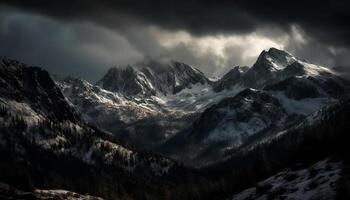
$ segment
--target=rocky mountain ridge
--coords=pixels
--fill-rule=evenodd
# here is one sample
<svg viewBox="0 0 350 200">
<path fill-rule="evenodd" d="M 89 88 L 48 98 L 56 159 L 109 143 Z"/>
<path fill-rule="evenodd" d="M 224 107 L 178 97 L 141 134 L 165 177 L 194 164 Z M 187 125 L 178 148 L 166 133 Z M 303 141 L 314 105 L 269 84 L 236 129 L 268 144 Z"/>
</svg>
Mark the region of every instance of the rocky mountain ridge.
<svg viewBox="0 0 350 200">
<path fill-rule="evenodd" d="M 349 90 L 349 83 L 338 76 L 329 69 L 309 63 L 293 56 L 290 53 L 273 48 L 262 52 L 253 67 L 235 67 L 220 79 L 214 82 L 210 81 L 200 72 L 191 66 L 173 61 L 167 64 L 152 62 L 141 66 L 121 68 L 111 68 L 96 86 L 85 82 L 91 89 L 74 84 L 74 81 L 62 81 L 61 89 L 69 101 L 83 113 L 88 121 L 97 126 L 112 133 L 118 138 L 129 144 L 141 148 L 159 151 L 180 161 L 197 159 L 201 162 L 209 160 L 213 157 L 210 152 L 215 151 L 214 157 L 220 157 L 217 153 L 232 149 L 242 144 L 242 139 L 248 141 L 287 127 L 341 96 Z M 216 124 L 212 132 L 208 132 L 207 140 L 197 139 L 205 133 L 199 133 L 200 126 L 212 123 L 205 115 L 212 116 L 221 112 L 217 105 L 229 105 L 236 95 L 238 96 L 247 88 L 256 88 L 245 91 L 259 90 L 257 92 L 276 100 L 280 105 L 278 115 L 283 110 L 286 123 L 272 124 L 276 127 L 266 130 L 270 121 L 269 117 L 253 121 L 247 118 L 244 125 L 237 126 L 236 122 L 229 117 L 225 117 L 226 121 Z M 238 110 L 245 110 L 244 104 L 235 106 L 227 113 L 236 113 L 240 119 L 245 114 Z M 222 143 L 226 138 L 241 138 L 235 141 Z M 254 111 L 250 117 L 256 119 L 255 116 L 259 115 L 261 111 Z M 251 132 L 251 127 L 264 127 L 264 131 L 256 129 Z M 252 103 L 258 101 L 259 95 L 251 99 Z M 73 92 L 72 88 L 79 88 L 83 90 Z M 191 156 L 187 159 L 186 152 L 192 152 Z M 236 134 L 238 127 L 240 134 Z"/>
</svg>

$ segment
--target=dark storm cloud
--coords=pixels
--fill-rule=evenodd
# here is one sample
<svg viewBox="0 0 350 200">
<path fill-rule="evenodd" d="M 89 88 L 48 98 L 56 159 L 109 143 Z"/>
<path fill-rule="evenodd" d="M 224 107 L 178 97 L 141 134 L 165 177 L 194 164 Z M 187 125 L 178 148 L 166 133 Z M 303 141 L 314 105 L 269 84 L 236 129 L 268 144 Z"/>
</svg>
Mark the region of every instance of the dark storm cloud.
<svg viewBox="0 0 350 200">
<path fill-rule="evenodd" d="M 121 35 L 108 29 L 98 27 L 88 23 L 82 24 L 63 25 L 62 23 L 39 16 L 23 14 L 2 9 L 0 16 L 0 55 L 4 57 L 14 58 L 26 63 L 44 67 L 53 73 L 63 76 L 70 75 L 78 76 L 94 81 L 102 76 L 108 68 L 117 64 L 123 65 L 130 64 L 138 59 L 142 59 L 142 55 L 130 45 L 130 43 Z"/>
<path fill-rule="evenodd" d="M 138 0 L 116 1 L 85 1 L 81 0 L 75 1 L 18 1 L 9 1 L 5 4 L 27 11 L 37 12 L 52 17 L 59 18 L 63 20 L 91 20 L 109 26 L 115 26 L 126 25 L 130 19 L 134 24 L 137 20 L 142 23 L 154 24 L 169 29 L 182 29 L 189 30 L 194 33 L 202 33 L 215 32 L 226 29 L 231 30 L 235 26 L 234 30 L 238 30 L 247 31 L 252 30 L 253 27 L 248 16 L 236 6 L 227 6 L 213 2 L 202 2 L 190 0 L 188 1 L 166 1 L 156 0 L 146 1 Z M 239 24 L 239 27 L 233 25 Z"/>
<path fill-rule="evenodd" d="M 0 3 L 0 55 L 16 58 L 29 63 L 46 66 L 52 72 L 65 75 L 69 74 L 78 75 L 94 81 L 101 77 L 108 67 L 115 65 L 124 65 L 136 63 L 146 58 L 168 57 L 194 65 L 210 75 L 225 68 L 229 68 L 236 65 L 251 65 L 260 51 L 268 45 L 278 45 L 300 57 L 325 66 L 341 66 L 346 72 L 350 64 L 349 55 L 350 41 L 349 37 L 350 33 L 350 4 L 346 1 L 304 1 L 300 0 L 290 1 L 270 0 L 258 1 L 246 0 L 218 1 L 180 0 L 176 1 L 152 0 L 103 1 L 83 0 L 70 1 L 66 0 L 58 1 L 28 1 L 11 0 Z M 230 44 L 224 45 L 221 53 L 211 48 L 204 48 L 200 40 L 207 36 L 214 37 L 227 36 L 239 36 L 238 40 L 243 40 L 238 44 Z M 162 43 L 159 33 L 155 34 L 149 31 L 149 27 L 156 27 L 158 32 L 165 30 L 173 37 L 167 40 L 179 41 L 175 45 L 167 46 Z M 185 32 L 191 39 L 183 41 L 180 36 L 172 33 Z M 254 48 L 255 44 L 254 55 L 247 58 L 247 52 Z M 255 37 L 259 37 L 260 41 L 250 40 Z M 271 41 L 264 43 L 265 38 Z"/>
<path fill-rule="evenodd" d="M 301 0 L 287 1 L 273 0 L 255 1 L 251 0 L 221 1 L 208 0 L 204 1 L 194 0 L 179 0 L 175 1 L 151 0 L 103 1 L 82 0 L 72 1 L 23 1 L 9 0 L 7 4 L 24 10 L 36 12 L 52 17 L 59 18 L 63 20 L 87 20 L 108 26 L 127 26 L 130 22 L 137 23 L 135 22 L 154 24 L 172 30 L 184 29 L 194 34 L 233 33 L 241 33 L 254 31 L 257 27 L 270 24 L 274 24 L 287 30 L 291 24 L 297 24 L 313 36 L 324 42 L 336 45 L 350 45 L 350 40 L 348 36 L 350 33 L 350 2 L 343 0 L 339 1 L 329 0 Z"/>
</svg>

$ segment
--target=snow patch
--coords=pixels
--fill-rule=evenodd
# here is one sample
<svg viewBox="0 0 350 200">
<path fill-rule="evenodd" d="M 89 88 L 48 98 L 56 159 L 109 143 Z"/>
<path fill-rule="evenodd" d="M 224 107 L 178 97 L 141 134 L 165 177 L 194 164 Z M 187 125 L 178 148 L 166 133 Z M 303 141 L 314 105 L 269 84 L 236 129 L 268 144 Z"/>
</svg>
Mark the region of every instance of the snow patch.
<svg viewBox="0 0 350 200">
<path fill-rule="evenodd" d="M 342 162 L 331 162 L 327 159 L 316 163 L 309 168 L 293 171 L 287 169 L 265 180 L 258 183 L 256 187 L 249 188 L 235 195 L 230 199 L 234 200 L 253 199 L 262 200 L 271 198 L 278 199 L 283 197 L 283 199 L 306 199 L 304 200 L 313 199 L 335 199 L 336 193 L 337 183 L 342 176 Z"/>
<path fill-rule="evenodd" d="M 306 116 L 316 111 L 326 105 L 331 101 L 333 101 L 329 98 L 324 97 L 318 98 L 307 98 L 299 100 L 290 99 L 283 94 L 283 92 L 271 92 L 272 95 L 277 98 L 289 114 L 301 114 Z"/>
</svg>

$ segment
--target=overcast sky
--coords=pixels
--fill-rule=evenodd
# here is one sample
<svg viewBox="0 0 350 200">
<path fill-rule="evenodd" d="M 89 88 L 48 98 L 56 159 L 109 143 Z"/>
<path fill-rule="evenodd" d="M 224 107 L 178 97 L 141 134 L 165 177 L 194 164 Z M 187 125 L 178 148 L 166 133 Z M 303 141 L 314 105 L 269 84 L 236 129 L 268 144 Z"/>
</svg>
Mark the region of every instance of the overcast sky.
<svg viewBox="0 0 350 200">
<path fill-rule="evenodd" d="M 219 74 L 231 67 L 238 65 L 252 65 L 261 51 L 270 47 L 274 47 L 287 50 L 297 56 L 318 64 L 331 67 L 338 66 L 350 68 L 350 5 L 349 1 L 322 0 L 300 1 L 302 0 L 288 1 L 274 0 L 254 1 L 250 0 L 204 1 L 195 0 L 161 1 L 130 0 L 124 1 L 97 1 L 88 0 L 66 1 L 26 1 L 6 0 L 0 4 L 0 56 L 14 58 L 29 64 L 41 66 L 47 69 L 52 73 L 62 76 L 71 75 L 81 77 L 94 82 L 101 78 L 109 67 L 131 65 L 149 58 L 155 59 L 166 58 L 180 61 L 193 65 L 201 70 L 209 76 Z"/>
</svg>

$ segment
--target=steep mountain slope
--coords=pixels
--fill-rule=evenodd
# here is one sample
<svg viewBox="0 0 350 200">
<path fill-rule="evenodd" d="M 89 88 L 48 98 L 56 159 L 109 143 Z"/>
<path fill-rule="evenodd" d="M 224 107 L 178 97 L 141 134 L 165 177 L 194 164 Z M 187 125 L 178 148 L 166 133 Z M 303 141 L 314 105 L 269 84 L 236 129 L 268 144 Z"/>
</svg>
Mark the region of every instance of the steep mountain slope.
<svg viewBox="0 0 350 200">
<path fill-rule="evenodd" d="M 278 124 L 282 124 L 288 115 L 276 98 L 274 98 L 266 93 L 251 89 L 247 89 L 234 96 L 236 97 L 226 98 L 208 109 L 204 112 L 196 123 L 194 131 L 198 132 L 201 135 L 195 135 L 200 139 L 218 141 L 225 141 L 235 145 L 239 145 L 243 142 L 245 138 L 250 136 L 250 135 L 263 130 L 272 125 L 278 126 Z M 228 136 L 226 131 L 231 131 Z M 232 121 L 232 124 L 228 123 Z"/>
<path fill-rule="evenodd" d="M 111 68 L 107 73 L 97 84 L 103 88 L 110 91 L 119 92 L 126 95 L 134 95 L 138 94 L 145 95 L 155 95 L 156 93 L 155 89 L 144 74 L 136 69 L 129 66 L 124 69 L 118 68 Z"/>
<path fill-rule="evenodd" d="M 211 84 L 211 83 L 202 72 L 195 68 L 191 66 L 181 62 L 173 61 L 162 63 L 154 61 L 148 62 L 150 63 L 141 64 L 141 66 L 138 66 L 150 79 L 153 85 L 157 88 L 160 93 L 165 95 L 170 94 L 175 94 L 186 88 L 192 88 L 192 86 L 197 84 L 204 85 Z"/>
<path fill-rule="evenodd" d="M 114 124 L 117 126 L 128 123 L 133 123 L 138 120 L 155 116 L 162 113 L 159 112 L 159 105 L 155 102 L 148 103 L 147 101 L 152 99 L 147 99 L 143 101 L 143 99 L 130 99 L 118 93 L 112 92 L 102 89 L 99 87 L 91 84 L 84 80 L 69 77 L 57 82 L 60 87 L 64 95 L 76 109 L 80 111 L 85 121 L 103 127 L 109 124 Z"/>
<path fill-rule="evenodd" d="M 309 98 L 315 98 L 326 97 L 328 94 L 318 85 L 311 80 L 307 78 L 295 77 L 291 77 L 279 82 L 278 82 L 274 84 L 265 86 L 263 90 L 274 91 L 278 91 L 282 92 L 285 96 L 291 99 L 299 100 Z"/>
<path fill-rule="evenodd" d="M 25 65 L 14 60 L 6 59 L 0 59 L 0 90 L 1 98 L 5 98 L 11 100 L 11 101 L 27 103 L 35 111 L 47 117 L 52 120 L 56 120 L 60 121 L 67 120 L 74 122 L 78 121 L 77 113 L 66 103 L 62 94 L 49 75 L 48 72 L 36 67 L 26 67 Z"/>
<path fill-rule="evenodd" d="M 243 74 L 248 70 L 249 70 L 249 67 L 246 67 L 236 66 L 228 72 L 221 78 L 214 83 L 213 87 L 215 91 L 221 91 L 225 89 L 227 90 L 231 90 L 235 84 L 236 85 L 239 82 Z"/>
</svg>

